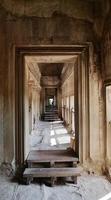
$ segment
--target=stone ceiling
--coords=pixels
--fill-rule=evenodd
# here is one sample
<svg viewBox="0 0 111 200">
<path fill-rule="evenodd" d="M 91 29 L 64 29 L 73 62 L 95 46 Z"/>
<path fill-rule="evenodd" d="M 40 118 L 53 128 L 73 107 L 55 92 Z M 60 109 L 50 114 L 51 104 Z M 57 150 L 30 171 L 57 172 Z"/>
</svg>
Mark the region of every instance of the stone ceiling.
<svg viewBox="0 0 111 200">
<path fill-rule="evenodd" d="M 42 76 L 60 76 L 64 65 L 63 63 L 40 63 L 42 64 L 38 64 L 40 71 Z"/>
<path fill-rule="evenodd" d="M 29 63 L 70 63 L 75 62 L 76 58 L 77 60 L 77 55 L 46 55 L 48 56 L 44 55 L 40 55 L 40 56 L 38 55 L 36 56 L 25 56 L 25 61 Z"/>
<path fill-rule="evenodd" d="M 64 64 L 69 63 L 67 64 L 71 63 L 75 63 L 76 59 L 77 59 L 77 55 L 50 55 L 46 56 L 44 55 L 39 56 L 40 55 L 36 56 L 25 56 L 25 61 L 28 65 L 29 66 L 38 66 L 42 76 L 60 76 L 63 68 L 64 66 Z"/>
</svg>

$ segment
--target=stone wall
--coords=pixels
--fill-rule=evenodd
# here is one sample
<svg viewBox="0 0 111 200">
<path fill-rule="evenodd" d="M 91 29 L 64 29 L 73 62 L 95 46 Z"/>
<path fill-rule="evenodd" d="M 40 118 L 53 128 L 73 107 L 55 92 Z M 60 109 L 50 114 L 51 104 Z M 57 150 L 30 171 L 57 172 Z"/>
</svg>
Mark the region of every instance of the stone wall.
<svg viewBox="0 0 111 200">
<path fill-rule="evenodd" d="M 0 29 L 0 51 L 1 55 L 0 64 L 0 162 L 4 161 L 7 162 L 12 162 L 14 158 L 15 149 L 14 148 L 15 142 L 14 138 L 15 134 L 15 70 L 15 51 L 14 47 L 20 45 L 24 45 L 28 46 L 33 45 L 63 45 L 82 44 L 87 42 L 91 42 L 98 45 L 97 40 L 99 36 L 99 40 L 100 42 L 101 33 L 100 35 L 101 30 L 96 29 L 99 25 L 101 17 L 99 12 L 98 16 L 94 16 L 93 10 L 94 8 L 92 3 L 88 1 L 74 0 L 59 1 L 59 0 L 50 1 L 48 0 L 43 3 L 43 1 L 25 1 L 14 2 L 16 1 L 2 0 L 0 8 L 0 20 L 1 24 Z M 102 88 L 103 86 L 101 72 L 101 63 L 95 67 L 92 63 L 94 69 L 90 68 L 90 103 L 92 107 L 90 107 L 91 114 L 90 118 L 91 122 L 90 126 L 91 132 L 90 143 L 94 138 L 97 142 L 95 147 L 93 142 L 91 143 L 90 152 L 90 157 L 95 160 L 95 156 L 97 156 L 97 160 L 99 160 L 99 156 L 104 154 L 104 140 L 103 138 L 104 132 L 102 124 L 104 123 L 103 108 L 103 97 Z M 109 44 L 110 36 L 109 32 L 110 27 L 108 22 L 108 28 L 104 29 L 103 41 L 103 45 L 109 50 L 104 49 L 105 57 L 103 69 L 106 75 L 109 80 L 111 71 L 110 70 L 110 43 L 107 48 L 107 40 Z M 100 49 L 96 53 L 96 54 L 100 54 Z M 94 18 L 96 22 L 94 25 Z M 98 10 L 99 6 L 95 9 Z M 98 115 L 100 111 L 101 115 Z M 98 37 L 96 38 L 96 33 Z M 95 114 L 96 112 L 96 118 L 94 114 Z"/>
<path fill-rule="evenodd" d="M 89 124 L 89 128 L 90 132 L 88 144 L 89 144 L 89 163 L 91 170 L 94 166 L 94 170 L 102 171 L 102 166 L 106 165 L 105 164 L 105 127 L 104 108 L 104 99 L 103 84 L 101 68 L 101 63 L 99 58 L 99 54 L 93 49 L 93 55 L 94 57 L 90 66 L 89 72 L 89 120 L 90 118 Z"/>
<path fill-rule="evenodd" d="M 64 73 L 63 73 L 61 77 L 62 81 L 62 86 L 61 84 L 62 92 L 62 96 L 63 98 L 69 96 L 74 96 L 74 63 L 70 63 L 69 65 L 68 63 L 63 66 L 66 67 L 66 69 Z"/>
<path fill-rule="evenodd" d="M 61 90 L 62 106 L 62 117 L 64 121 L 69 127 L 69 131 L 74 132 L 75 132 L 74 127 L 74 122 L 75 124 L 74 119 L 74 63 L 66 63 L 68 64 L 64 64 L 64 67 L 62 71 L 61 78 Z"/>
<path fill-rule="evenodd" d="M 3 152 L 4 154 L 3 150 L 4 152 L 3 147 L 3 143 L 4 145 L 3 140 L 3 104 L 4 106 L 3 101 L 3 60 L 4 62 L 3 57 L 5 56 L 1 57 L 0 70 L 0 163 L 3 162 L 3 156 L 4 158 L 3 154 L 4 156 Z M 3 29 L 0 33 L 0 43 L 2 46 L 4 41 L 1 39 L 4 38 L 3 35 Z M 0 49 L 0 55 L 4 55 L 4 49 Z"/>
<path fill-rule="evenodd" d="M 30 1 L 20 0 L 19 2 L 16 0 L 15 1 L 9 0 L 0 0 L 0 3 L 3 9 L 4 8 L 7 12 L 11 13 L 16 16 L 30 16 L 47 17 L 51 17 L 54 13 L 56 14 L 58 13 L 63 14 L 76 18 L 85 20 L 86 19 L 89 21 L 93 21 L 93 7 L 91 2 L 78 0 L 72 0 L 68 1 L 68 0 L 63 1 L 59 0 L 52 0 L 54 1 L 48 0 L 47 1 L 41 0 L 37 0 L 39 1 L 34 0 Z"/>
<path fill-rule="evenodd" d="M 15 120 L 15 110 L 14 112 L 15 106 L 15 86 L 14 88 L 15 82 L 15 78 L 14 73 L 15 75 L 14 54 L 15 54 L 14 50 L 14 46 L 23 45 L 37 45 L 44 44 L 42 45 L 52 44 L 68 44 L 81 43 L 93 41 L 94 35 L 93 29 L 92 10 L 89 3 L 87 5 L 80 0 L 81 4 L 77 3 L 77 7 L 74 11 L 73 8 L 75 8 L 75 4 L 73 5 L 68 3 L 62 3 L 61 8 L 59 4 L 55 2 L 51 3 L 49 8 L 47 3 L 43 4 L 39 3 L 39 7 L 34 6 L 32 10 L 31 6 L 32 4 L 28 7 L 29 11 L 26 11 L 28 16 L 22 15 L 23 13 L 18 16 L 18 11 L 22 12 L 22 8 L 17 6 L 18 2 L 16 2 L 17 10 L 13 1 L 13 9 L 14 13 L 12 15 L 11 11 L 12 11 L 11 7 L 12 5 L 10 1 L 9 5 L 5 0 L 4 2 L 0 7 L 0 18 L 1 22 L 0 33 L 0 49 L 1 55 L 0 64 L 2 72 L 0 75 L 1 86 L 3 84 L 3 88 L 0 88 L 1 96 L 1 107 L 0 118 L 4 120 L 0 121 L 1 125 L 0 127 L 1 143 L 0 147 L 1 153 L 1 159 L 7 162 L 11 162 L 14 157 L 14 135 L 15 131 L 14 126 Z M 39 10 L 34 10 L 35 7 Z M 3 155 L 3 148 L 4 150 L 4 158 Z M 6 10 L 4 8 L 8 5 Z M 50 12 L 48 11 L 50 7 Z M 78 10 L 79 12 L 79 17 L 78 14 Z"/>
<path fill-rule="evenodd" d="M 39 107 L 40 101 L 40 88 L 41 90 L 40 83 L 40 78 L 41 74 L 40 74 L 38 66 L 36 66 L 36 72 L 38 73 L 33 73 L 34 71 L 34 66 L 30 65 L 29 64 L 26 60 L 25 65 L 25 72 L 24 89 L 24 145 L 25 150 L 24 148 L 25 159 L 26 158 L 30 150 L 30 135 L 32 132 L 32 130 L 34 130 L 38 120 L 39 120 L 40 114 L 40 105 Z"/>
<path fill-rule="evenodd" d="M 111 78 L 111 15 L 110 13 L 107 17 L 106 24 L 105 22 L 104 29 L 102 39 L 102 58 L 103 74 L 104 80 L 109 79 Z"/>
<path fill-rule="evenodd" d="M 106 20 L 106 17 L 110 10 L 111 4 L 110 0 L 97 0 L 96 2 L 95 0 L 94 7 L 94 11 L 93 9 L 94 17 L 94 29 L 97 37 L 99 40 L 102 36 L 104 28 L 104 24 Z"/>
<path fill-rule="evenodd" d="M 111 168 L 111 150 L 110 146 L 111 136 L 110 138 L 111 132 L 111 125 L 110 110 L 111 104 L 110 100 L 111 94 L 109 88 L 110 90 L 111 82 L 111 2 L 109 1 L 108 7 L 108 11 L 105 16 L 104 25 L 103 33 L 102 35 L 101 42 L 101 46 L 102 68 L 102 75 L 104 83 L 104 98 L 105 104 L 104 104 L 105 122 L 105 153 L 106 169 L 108 169 L 108 171 L 107 171 L 110 175 L 111 176 L 110 170 Z"/>
</svg>

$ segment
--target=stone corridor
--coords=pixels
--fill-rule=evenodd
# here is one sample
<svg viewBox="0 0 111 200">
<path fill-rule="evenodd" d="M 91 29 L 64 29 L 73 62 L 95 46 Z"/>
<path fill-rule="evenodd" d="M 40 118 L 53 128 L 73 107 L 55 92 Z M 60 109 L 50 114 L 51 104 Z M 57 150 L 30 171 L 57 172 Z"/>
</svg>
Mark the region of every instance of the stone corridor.
<svg viewBox="0 0 111 200">
<path fill-rule="evenodd" d="M 65 149 L 69 147 L 70 147 L 71 134 L 69 134 L 67 130 L 64 126 L 62 121 L 58 121 L 50 122 L 39 121 L 35 127 L 34 130 L 32 130 L 30 137 L 30 142 L 31 150 L 36 150 L 53 149 Z"/>
<path fill-rule="evenodd" d="M 31 0 L 0 0 L 0 92 L 0 200 L 99 200 L 111 200 L 111 0 Z M 14 176 L 21 168 L 30 167 L 30 163 L 26 167 L 26 162 L 28 159 L 29 152 L 36 150 L 45 150 L 44 157 L 46 159 L 46 149 L 49 157 L 49 150 L 57 150 L 61 151 L 68 148 L 72 148 L 78 160 L 77 167 L 82 170 L 81 175 L 78 179 L 77 185 L 66 183 L 66 185 L 56 185 L 53 187 L 48 187 L 45 183 L 40 185 L 34 182 L 28 186 L 18 184 L 18 183 L 11 180 Z M 50 183 L 58 175 L 53 176 L 58 171 L 54 168 L 52 173 Z M 54 167 L 53 156 L 50 161 L 49 170 Z M 69 169 L 74 178 L 75 174 Z M 44 161 L 40 155 L 40 162 Z M 66 176 L 67 172 L 65 170 L 63 176 Z M 49 176 L 47 171 L 44 177 Z M 58 160 L 62 162 L 63 156 Z M 37 170 L 36 173 L 33 178 L 37 177 Z M 58 169 L 61 174 L 62 170 Z M 38 176 L 41 175 L 38 171 Z M 31 162 L 38 162 L 33 160 Z"/>
</svg>

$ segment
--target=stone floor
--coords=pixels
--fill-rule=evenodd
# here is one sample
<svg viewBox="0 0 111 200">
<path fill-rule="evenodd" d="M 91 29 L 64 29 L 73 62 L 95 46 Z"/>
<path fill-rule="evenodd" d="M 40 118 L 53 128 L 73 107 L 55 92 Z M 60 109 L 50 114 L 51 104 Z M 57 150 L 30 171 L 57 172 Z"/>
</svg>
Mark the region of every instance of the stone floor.
<svg viewBox="0 0 111 200">
<path fill-rule="evenodd" d="M 63 122 L 59 121 L 53 122 L 45 122 L 41 121 L 39 122 L 38 122 L 35 128 L 32 132 L 30 136 L 30 142 L 31 150 L 44 149 L 62 149 L 67 148 L 71 145 L 70 144 L 71 135 L 69 134 L 68 133 L 67 129 L 64 127 Z"/>
<path fill-rule="evenodd" d="M 19 185 L 18 183 L 11 182 L 10 178 L 9 178 L 2 174 L 0 174 L 0 200 L 111 200 L 111 184 L 103 177 L 87 175 L 83 175 L 79 178 L 78 179 L 78 183 L 77 185 L 71 184 L 61 185 L 59 186 L 49 187 L 43 184 L 44 185 L 39 185 L 35 183 L 28 186 L 23 185 Z M 106 197 L 110 196 L 109 197 L 109 198 Z"/>
<path fill-rule="evenodd" d="M 89 175 L 85 172 L 84 171 L 80 177 L 78 177 L 78 181 L 77 185 L 71 184 L 66 183 L 65 185 L 57 185 L 53 187 L 49 187 L 44 184 L 40 185 L 36 183 L 36 182 L 27 186 L 25 185 L 21 185 L 16 182 L 11 181 L 11 177 L 10 179 L 6 174 L 6 170 L 3 170 L 4 168 L 0 171 L 0 200 L 111 200 L 111 184 L 107 181 L 105 177 L 93 175 Z M 39 149 L 62 148 L 66 148 L 69 146 L 70 140 L 70 135 L 68 135 L 67 130 L 66 130 L 61 122 L 57 124 L 57 123 L 40 122 L 36 128 L 32 133 L 30 137 L 32 150 L 33 149 Z M 10 174 L 7 170 L 7 174 L 9 175 Z"/>
</svg>

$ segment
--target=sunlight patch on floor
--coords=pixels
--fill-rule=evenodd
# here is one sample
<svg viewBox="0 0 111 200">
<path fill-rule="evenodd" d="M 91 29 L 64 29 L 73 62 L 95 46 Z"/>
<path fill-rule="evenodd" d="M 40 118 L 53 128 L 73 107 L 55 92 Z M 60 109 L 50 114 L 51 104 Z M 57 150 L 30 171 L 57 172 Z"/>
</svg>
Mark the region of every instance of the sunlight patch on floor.
<svg viewBox="0 0 111 200">
<path fill-rule="evenodd" d="M 31 135 L 30 136 L 30 142 L 31 148 L 32 150 L 41 149 L 49 149 L 53 148 L 58 149 L 65 149 L 69 147 L 70 146 L 71 136 L 68 132 L 66 128 L 65 128 L 63 123 L 56 123 L 42 122 L 40 121 L 37 126 L 35 130 L 33 130 Z"/>
<path fill-rule="evenodd" d="M 50 132 L 50 136 L 54 136 L 55 134 L 54 130 L 51 130 Z"/>
<path fill-rule="evenodd" d="M 111 192 L 109 193 L 103 197 L 98 200 L 111 200 Z"/>
<path fill-rule="evenodd" d="M 51 146 L 53 146 L 57 145 L 56 140 L 55 138 L 51 138 L 50 140 Z"/>
<path fill-rule="evenodd" d="M 61 125 L 59 124 L 60 125 L 54 124 L 55 125 L 51 124 L 50 137 L 50 145 L 53 146 L 62 145 L 66 144 L 70 144 L 70 136 L 67 131 L 67 130 L 63 125 L 62 123 Z"/>
<path fill-rule="evenodd" d="M 55 130 L 56 134 L 60 135 L 61 134 L 67 134 L 67 130 L 63 128 L 61 129 L 59 129 Z"/>
<path fill-rule="evenodd" d="M 68 136 L 58 137 L 57 139 L 59 144 L 69 144 L 70 142 L 70 136 L 66 135 Z"/>
</svg>

